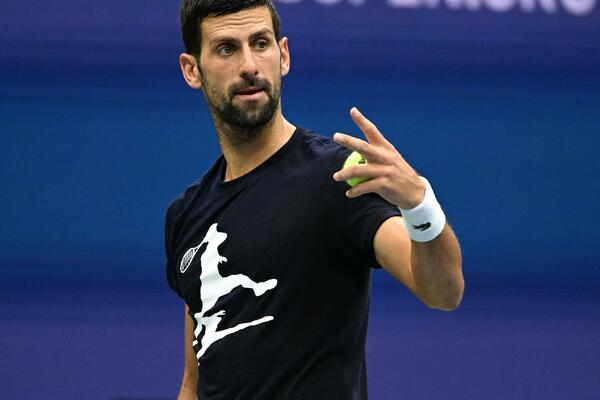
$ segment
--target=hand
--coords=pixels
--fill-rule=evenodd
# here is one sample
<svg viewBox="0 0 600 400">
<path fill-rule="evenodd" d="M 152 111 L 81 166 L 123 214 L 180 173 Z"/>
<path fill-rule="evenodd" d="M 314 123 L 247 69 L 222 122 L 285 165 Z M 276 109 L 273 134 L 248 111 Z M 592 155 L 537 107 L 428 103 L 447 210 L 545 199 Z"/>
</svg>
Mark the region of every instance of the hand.
<svg viewBox="0 0 600 400">
<path fill-rule="evenodd" d="M 339 133 L 334 134 L 333 138 L 335 142 L 351 150 L 357 151 L 367 159 L 367 164 L 349 167 L 336 172 L 332 177 L 337 181 L 343 181 L 357 177 L 366 177 L 371 179 L 355 186 L 346 193 L 348 197 L 354 198 L 367 193 L 376 193 L 392 204 L 404 209 L 410 209 L 415 207 L 423 201 L 425 193 L 425 184 L 418 176 L 415 170 L 408 164 L 391 143 L 387 141 L 374 124 L 366 118 L 354 107 L 349 111 L 353 120 L 366 137 L 366 141 L 347 135 Z"/>
</svg>

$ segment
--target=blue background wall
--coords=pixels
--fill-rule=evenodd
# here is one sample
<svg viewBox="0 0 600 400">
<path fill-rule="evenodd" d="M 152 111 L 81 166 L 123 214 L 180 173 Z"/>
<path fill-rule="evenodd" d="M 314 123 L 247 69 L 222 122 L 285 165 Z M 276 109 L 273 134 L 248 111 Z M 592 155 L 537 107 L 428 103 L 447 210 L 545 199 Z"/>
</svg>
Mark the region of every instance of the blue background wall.
<svg viewBox="0 0 600 400">
<path fill-rule="evenodd" d="M 291 121 L 329 135 L 336 131 L 360 134 L 346 113 L 355 104 L 372 119 L 412 165 L 431 180 L 462 245 L 467 290 L 461 311 L 442 316 L 426 309 L 382 273 L 374 274 L 374 306 L 370 335 L 372 398 L 397 398 L 390 389 L 398 381 L 409 398 L 455 398 L 536 398 L 527 395 L 563 398 L 553 377 L 565 375 L 564 393 L 579 393 L 584 398 L 600 388 L 592 377 L 597 375 L 598 298 L 593 291 L 600 282 L 599 218 L 600 126 L 600 14 L 596 0 L 526 1 L 345 1 L 287 0 L 278 4 L 292 53 L 292 71 L 284 81 L 284 112 Z M 164 286 L 162 220 L 168 203 L 211 164 L 220 152 L 201 94 L 190 90 L 181 78 L 176 58 L 181 50 L 176 1 L 30 1 L 2 0 L 0 7 L 0 282 L 3 348 L 8 382 L 3 398 L 34 398 L 42 389 L 56 398 L 82 398 L 77 385 L 53 386 L 58 379 L 54 362 L 60 358 L 64 377 L 90 388 L 92 377 L 78 376 L 79 366 L 100 361 L 106 373 L 95 393 L 100 399 L 127 393 L 139 396 L 172 396 L 180 371 L 180 305 Z M 423 348 L 411 358 L 404 346 L 394 346 L 398 360 L 417 362 L 433 356 L 456 361 L 445 345 L 436 350 L 422 332 L 443 331 L 457 340 L 453 347 L 462 367 L 443 364 L 457 375 L 418 391 L 414 381 L 430 375 L 429 366 L 406 365 L 415 375 L 401 379 L 386 368 L 391 350 L 382 343 L 422 340 Z M 143 360 L 144 368 L 119 352 L 135 346 L 140 325 L 153 327 L 151 338 L 161 357 Z M 40 384 L 17 396 L 21 373 L 27 369 L 21 350 L 37 353 Z M 476 356 L 463 358 L 480 344 L 499 365 L 493 367 L 503 378 L 485 380 Z M 498 339 L 520 330 L 526 335 L 495 347 L 488 346 L 486 332 Z M 90 348 L 80 336 L 109 337 L 111 345 Z M 109 372 L 127 365 L 146 371 L 130 378 Z M 30 348 L 41 328 L 48 335 L 46 345 Z M 127 381 L 144 382 L 146 391 L 132 390 Z M 564 346 L 577 341 L 580 353 L 569 352 Z M 538 389 L 519 383 L 526 373 Z M 522 328 L 531 315 L 538 316 L 538 323 Z M 467 382 L 477 375 L 482 385 L 473 387 Z M 537 358 L 522 352 L 541 347 Z M 393 329 L 407 337 L 385 337 Z M 520 373 L 513 368 L 530 362 L 528 369 Z M 549 340 L 534 332 L 555 332 Z M 141 307 L 155 318 L 139 317 Z M 69 340 L 65 333 L 84 332 Z M 491 390 L 483 397 L 476 388 Z M 467 334 L 474 342 L 460 342 Z M 511 360 L 506 349 L 517 351 Z"/>
</svg>

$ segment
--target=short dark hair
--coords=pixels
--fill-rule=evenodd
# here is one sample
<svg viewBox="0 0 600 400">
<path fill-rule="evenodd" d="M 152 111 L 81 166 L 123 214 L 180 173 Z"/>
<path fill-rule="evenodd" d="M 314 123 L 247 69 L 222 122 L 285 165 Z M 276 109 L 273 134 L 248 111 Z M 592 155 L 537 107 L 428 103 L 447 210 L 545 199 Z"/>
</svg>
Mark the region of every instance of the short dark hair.
<svg viewBox="0 0 600 400">
<path fill-rule="evenodd" d="M 201 45 L 201 23 L 205 18 L 221 16 L 238 12 L 242 10 L 263 6 L 267 7 L 271 14 L 275 37 L 278 41 L 280 38 L 280 19 L 277 13 L 272 0 L 181 0 L 180 7 L 180 21 L 184 45 L 187 53 L 195 56 L 199 56 Z"/>
</svg>

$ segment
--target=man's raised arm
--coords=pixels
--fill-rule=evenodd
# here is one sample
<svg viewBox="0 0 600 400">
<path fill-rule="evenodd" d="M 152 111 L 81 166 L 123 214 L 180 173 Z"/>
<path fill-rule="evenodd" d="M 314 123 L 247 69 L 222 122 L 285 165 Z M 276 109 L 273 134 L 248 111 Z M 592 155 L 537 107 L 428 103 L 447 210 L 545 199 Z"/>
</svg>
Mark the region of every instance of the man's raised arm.
<svg viewBox="0 0 600 400">
<path fill-rule="evenodd" d="M 346 181 L 358 178 L 368 178 L 349 190 L 346 196 L 353 198 L 369 193 L 376 193 L 392 204 L 400 208 L 403 218 L 391 217 L 380 226 L 374 239 L 375 256 L 382 267 L 395 278 L 404 284 L 428 306 L 444 310 L 453 310 L 460 304 L 464 289 L 464 279 L 462 273 L 462 259 L 459 244 L 449 225 L 428 181 L 417 174 L 390 142 L 386 140 L 377 127 L 360 113 L 357 109 L 353 108 L 350 113 L 351 117 L 364 134 L 367 141 L 336 132 L 334 139 L 337 143 L 361 154 L 368 161 L 359 165 L 349 166 L 335 173 L 333 177 L 336 181 Z"/>
</svg>

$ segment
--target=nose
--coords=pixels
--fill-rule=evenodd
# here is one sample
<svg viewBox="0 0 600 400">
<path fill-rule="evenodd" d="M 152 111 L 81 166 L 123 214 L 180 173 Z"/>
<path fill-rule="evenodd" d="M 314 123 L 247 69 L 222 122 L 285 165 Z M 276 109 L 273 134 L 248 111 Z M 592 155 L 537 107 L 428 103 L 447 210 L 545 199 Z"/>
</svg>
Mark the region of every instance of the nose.
<svg viewBox="0 0 600 400">
<path fill-rule="evenodd" d="M 258 70 L 256 61 L 255 56 L 252 50 L 249 46 L 244 46 L 243 51 L 242 59 L 242 63 L 240 67 L 240 76 L 247 79 L 251 79 L 257 75 L 258 75 Z"/>
</svg>

